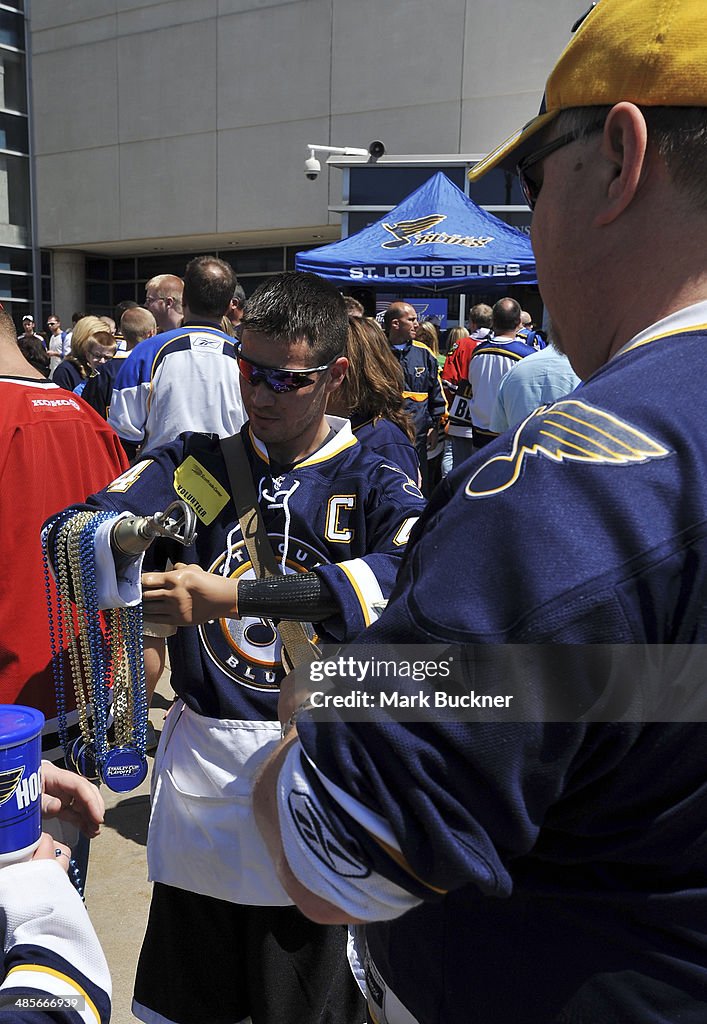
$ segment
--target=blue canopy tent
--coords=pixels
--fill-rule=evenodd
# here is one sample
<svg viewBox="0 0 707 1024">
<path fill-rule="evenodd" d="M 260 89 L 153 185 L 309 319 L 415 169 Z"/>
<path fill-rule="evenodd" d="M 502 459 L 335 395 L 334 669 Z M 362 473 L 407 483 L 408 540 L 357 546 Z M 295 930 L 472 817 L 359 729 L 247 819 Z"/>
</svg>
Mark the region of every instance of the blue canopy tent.
<svg viewBox="0 0 707 1024">
<path fill-rule="evenodd" d="M 342 286 L 361 286 L 378 289 L 405 286 L 435 292 L 472 291 L 473 287 L 491 289 L 537 283 L 534 257 L 528 237 L 477 206 L 442 173 L 438 172 L 378 222 L 341 241 L 296 254 L 295 269 L 313 272 Z"/>
</svg>

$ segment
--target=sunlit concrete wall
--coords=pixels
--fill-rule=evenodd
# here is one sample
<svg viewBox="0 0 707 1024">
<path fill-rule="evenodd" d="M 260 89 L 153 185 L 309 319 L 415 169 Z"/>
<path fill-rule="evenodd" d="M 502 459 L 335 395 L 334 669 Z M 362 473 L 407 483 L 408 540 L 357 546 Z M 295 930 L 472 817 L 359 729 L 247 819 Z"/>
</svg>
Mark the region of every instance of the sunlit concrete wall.
<svg viewBox="0 0 707 1024">
<path fill-rule="evenodd" d="M 157 238 L 213 240 L 214 245 L 238 232 L 290 231 L 299 239 L 303 229 L 339 222 L 327 205 L 340 201 L 341 172 L 326 169 L 315 183 L 304 180 L 305 142 L 365 147 L 373 138 L 384 140 L 388 153 L 484 153 L 537 111 L 547 72 L 569 37 L 569 28 L 587 0 L 295 0 L 31 0 L 31 26 L 39 236 L 42 247 L 75 248 L 135 240 L 136 249 Z"/>
</svg>

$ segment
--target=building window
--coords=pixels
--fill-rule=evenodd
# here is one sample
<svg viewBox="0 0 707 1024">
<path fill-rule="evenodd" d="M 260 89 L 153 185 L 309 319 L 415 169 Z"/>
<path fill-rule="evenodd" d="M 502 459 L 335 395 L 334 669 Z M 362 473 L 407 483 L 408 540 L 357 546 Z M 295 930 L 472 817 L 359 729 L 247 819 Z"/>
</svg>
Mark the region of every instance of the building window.
<svg viewBox="0 0 707 1024">
<path fill-rule="evenodd" d="M 18 13 L 14 13 L 5 9 L 0 9 L 0 44 L 20 50 L 24 50 L 24 19 L 22 15 Z"/>
<path fill-rule="evenodd" d="M 187 263 L 202 252 L 192 252 L 130 257 L 111 257 L 87 256 L 85 262 L 86 283 L 85 304 L 88 311 L 100 315 L 112 315 L 115 307 L 120 301 L 131 300 L 143 304 L 146 281 L 159 274 L 172 274 L 183 277 Z M 233 247 L 223 250 L 211 250 L 204 255 L 216 255 L 233 267 L 247 295 L 270 276 L 294 267 L 294 252 L 314 246 L 289 247 L 280 246 L 258 249 L 240 249 Z"/>
<path fill-rule="evenodd" d="M 0 6 L 0 301 L 13 318 L 20 332 L 22 315 L 28 312 L 36 317 L 37 328 L 41 327 L 49 310 L 50 291 L 49 254 L 40 254 L 40 279 L 37 283 L 41 295 L 34 295 L 32 257 L 28 109 L 26 76 L 24 3 L 20 0 L 4 0 Z"/>
<path fill-rule="evenodd" d="M 24 54 L 5 49 L 0 46 L 0 107 L 7 111 L 13 111 L 23 114 L 27 114 L 27 99 L 24 64 Z"/>
</svg>

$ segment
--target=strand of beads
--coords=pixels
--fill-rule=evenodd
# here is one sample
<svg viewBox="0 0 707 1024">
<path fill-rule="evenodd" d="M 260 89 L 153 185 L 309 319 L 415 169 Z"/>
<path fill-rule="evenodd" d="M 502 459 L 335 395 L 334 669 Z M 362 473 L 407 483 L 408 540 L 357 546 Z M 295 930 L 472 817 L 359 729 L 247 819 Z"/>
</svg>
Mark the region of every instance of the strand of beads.
<svg viewBox="0 0 707 1024">
<path fill-rule="evenodd" d="M 65 736 L 65 701 L 63 667 L 63 650 L 60 645 L 67 634 L 71 637 L 66 646 L 79 715 L 81 737 L 66 754 L 82 774 L 89 774 L 92 768 L 110 788 L 120 792 L 133 789 L 143 781 L 147 773 L 146 744 L 147 704 L 142 647 L 142 610 L 140 606 L 101 612 L 98 601 L 95 561 L 95 534 L 100 525 L 115 517 L 105 512 L 78 512 L 59 520 L 53 533 L 54 541 L 50 555 L 56 574 L 58 597 L 55 630 L 48 578 L 46 582 L 57 691 L 57 703 L 62 709 Z M 109 744 L 108 733 L 111 701 L 113 705 L 115 744 Z M 93 714 L 92 728 L 88 715 L 89 703 Z"/>
<path fill-rule="evenodd" d="M 69 871 L 68 871 L 72 884 L 85 904 L 85 882 L 75 859 L 71 858 L 69 864 Z"/>
<path fill-rule="evenodd" d="M 145 754 L 148 714 L 149 710 L 147 696 L 143 654 L 143 611 L 142 604 L 128 609 L 116 609 L 111 612 L 114 633 L 121 635 L 123 656 L 121 662 L 124 667 L 124 675 L 129 684 L 126 697 L 129 703 L 132 729 L 124 732 L 124 738 L 121 742 L 134 746 L 141 754 Z"/>
<path fill-rule="evenodd" d="M 69 564 L 68 554 L 72 532 L 78 527 L 92 518 L 93 512 L 63 513 L 52 530 L 45 533 L 45 587 L 47 594 L 56 696 L 57 700 L 59 735 L 65 754 L 66 761 L 88 778 L 97 778 L 89 712 L 89 705 L 83 680 L 87 679 L 90 687 L 91 670 L 89 659 L 83 654 L 78 627 L 78 611 L 72 600 L 74 589 Z M 66 719 L 65 664 L 67 659 L 74 691 L 79 723 L 80 735 L 73 743 L 69 743 Z M 54 565 L 56 576 L 56 633 L 52 636 L 52 596 L 49 578 L 49 560 Z M 51 552 L 46 546 L 53 540 Z M 79 576 L 76 582 L 79 587 L 81 583 Z"/>
<path fill-rule="evenodd" d="M 56 694 L 58 733 L 60 742 L 65 752 L 68 746 L 68 731 L 65 694 L 64 663 L 64 621 L 60 605 L 60 596 L 52 586 L 52 580 L 49 565 L 50 560 L 48 550 L 50 532 L 46 527 L 42 533 L 43 564 L 45 593 L 47 604 L 52 663 Z"/>
<path fill-rule="evenodd" d="M 84 572 L 85 564 L 88 560 L 84 555 L 81 539 L 84 529 L 89 529 L 98 514 L 89 512 L 81 512 L 67 524 L 65 543 L 66 561 L 63 569 L 68 579 L 70 588 L 68 596 L 73 593 L 75 613 L 78 627 L 77 639 L 69 645 L 69 657 L 72 670 L 75 694 L 81 723 L 85 721 L 88 732 L 88 741 L 82 727 L 82 737 L 71 748 L 72 759 L 80 773 L 100 778 L 100 759 L 106 750 L 105 733 L 105 719 L 108 713 L 100 714 L 111 696 L 107 694 L 103 703 L 96 695 L 100 691 L 104 674 L 100 646 L 93 645 L 91 634 L 97 627 L 100 634 L 100 622 L 94 623 L 85 602 L 84 591 L 90 571 Z M 89 705 L 93 715 L 93 729 L 88 722 L 88 713 Z"/>
</svg>

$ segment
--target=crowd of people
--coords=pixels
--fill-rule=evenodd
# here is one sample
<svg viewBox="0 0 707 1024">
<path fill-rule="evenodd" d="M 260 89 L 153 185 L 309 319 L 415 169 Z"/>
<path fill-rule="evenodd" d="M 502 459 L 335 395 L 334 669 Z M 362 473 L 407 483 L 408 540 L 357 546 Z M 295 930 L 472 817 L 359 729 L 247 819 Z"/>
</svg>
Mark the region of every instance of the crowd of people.
<svg viewBox="0 0 707 1024">
<path fill-rule="evenodd" d="M 116 430 L 130 459 L 135 459 L 187 429 L 214 431 L 225 436 L 244 422 L 237 380 L 205 354 L 203 330 L 216 331 L 227 366 L 239 338 L 246 297 L 229 263 L 205 255 L 190 262 L 183 278 L 165 274 L 147 281 L 144 307 L 125 301 L 115 310 L 115 317 L 74 314 L 72 331 L 64 332 L 55 313 L 48 318 L 46 336 L 35 333 L 33 317 L 26 315 L 18 344 L 24 356 L 44 376 L 87 400 Z M 363 305 L 351 296 L 344 296 L 350 323 L 348 346 L 352 349 L 351 366 L 341 394 L 330 399 L 330 412 L 342 414 L 350 391 L 355 403 L 346 410 L 358 436 L 375 428 L 376 451 L 387 452 L 382 438 L 401 428 L 415 449 L 416 459 L 398 436 L 391 440 L 406 471 L 419 482 L 426 498 L 450 469 L 521 418 L 509 420 L 502 404 L 522 386 L 518 374 L 501 389 L 501 382 L 515 361 L 546 347 L 546 334 L 533 328 L 531 317 L 511 297 L 471 307 L 468 326 L 451 327 L 443 336 L 433 320 L 419 321 L 414 304 L 395 301 L 378 317 L 366 316 Z M 579 383 L 564 356 L 550 345 L 545 359 L 533 362 L 533 383 L 525 399 L 528 412 L 569 392 Z M 478 361 L 470 368 L 472 354 L 482 341 L 494 343 L 480 348 Z M 126 359 L 139 343 L 155 338 L 130 360 Z M 514 398 L 513 417 L 523 404 Z M 213 290 L 218 277 L 222 290 Z"/>
<path fill-rule="evenodd" d="M 210 255 L 194 258 L 181 278 L 163 274 L 147 282 L 145 300 L 104 319 L 79 315 L 69 337 L 53 315 L 46 344 L 29 317 L 19 338 L 9 315 L 0 312 L 0 387 L 5 443 L 0 510 L 11 557 L 23 563 L 0 596 L 0 700 L 39 707 L 46 715 L 46 805 L 93 837 L 103 814 L 97 789 L 61 769 L 40 541 L 95 513 L 103 524 L 92 547 L 99 607 L 141 606 L 148 695 L 169 655 L 175 694 L 155 755 L 147 855 L 153 897 L 136 973 L 133 1013 L 147 1024 L 362 1024 L 509 1024 L 701 1024 L 707 1017 L 707 800 L 700 653 L 707 636 L 706 459 L 701 441 L 707 284 L 700 228 L 707 215 L 707 76 L 699 27 L 707 27 L 702 6 L 683 0 L 599 0 L 581 21 L 548 80 L 540 114 L 472 170 L 516 170 L 533 215 L 532 238 L 548 329 L 542 333 L 512 295 L 474 306 L 441 356 L 438 332 L 406 300 L 390 303 L 379 323 L 355 300 L 312 273 L 275 273 L 246 298 L 230 265 Z M 48 974 L 87 997 L 95 1021 L 109 1019 L 110 981 L 93 932 L 63 870 L 74 841 L 54 830 L 28 863 L 0 868 L 0 897 L 6 918 L 3 998 L 52 993 Z M 167 507 L 177 496 L 193 510 L 198 530 L 186 545 L 165 540 L 133 555 L 116 542 L 119 523 Z M 398 665 L 394 688 L 421 714 L 380 714 L 378 664 Z M 513 715 L 437 714 L 440 692 L 463 708 L 513 708 Z M 313 664 L 341 701 L 320 715 Z M 420 648 L 428 653 L 415 683 L 399 668 Z M 34 1019 L 13 1003 L 12 1024 Z M 438 666 L 455 665 L 445 690 Z M 676 257 L 656 262 L 656 244 Z M 78 726 L 69 691 L 68 725 Z"/>
</svg>

